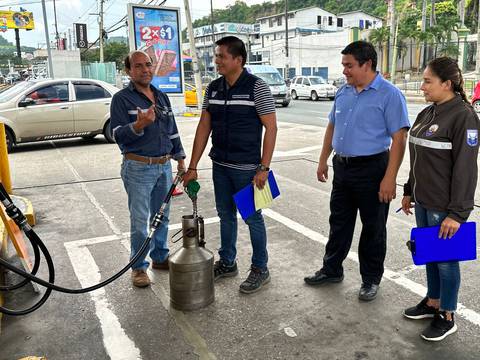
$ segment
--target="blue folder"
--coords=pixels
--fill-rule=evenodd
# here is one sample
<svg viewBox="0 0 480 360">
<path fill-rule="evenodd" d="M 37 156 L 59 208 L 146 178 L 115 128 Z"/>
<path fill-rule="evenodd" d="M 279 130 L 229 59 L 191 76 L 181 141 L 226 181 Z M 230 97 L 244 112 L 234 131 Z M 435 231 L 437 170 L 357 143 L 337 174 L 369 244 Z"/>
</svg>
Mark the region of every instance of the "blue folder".
<svg viewBox="0 0 480 360">
<path fill-rule="evenodd" d="M 252 215 L 256 211 L 255 207 L 254 196 L 254 189 L 253 184 L 249 184 L 234 195 L 234 200 L 238 210 L 240 213 L 243 220 L 245 220 Z M 268 175 L 268 180 L 270 188 L 272 194 L 272 198 L 277 198 L 280 194 L 277 184 L 272 171 L 270 171 Z"/>
<path fill-rule="evenodd" d="M 410 240 L 407 244 L 412 254 L 413 261 L 415 265 L 422 265 L 434 262 L 460 261 L 473 260 L 477 259 L 476 252 L 476 226 L 475 222 L 468 222 L 461 225 L 458 231 L 452 238 L 443 239 L 438 237 L 440 226 L 416 228 L 412 228 Z"/>
</svg>

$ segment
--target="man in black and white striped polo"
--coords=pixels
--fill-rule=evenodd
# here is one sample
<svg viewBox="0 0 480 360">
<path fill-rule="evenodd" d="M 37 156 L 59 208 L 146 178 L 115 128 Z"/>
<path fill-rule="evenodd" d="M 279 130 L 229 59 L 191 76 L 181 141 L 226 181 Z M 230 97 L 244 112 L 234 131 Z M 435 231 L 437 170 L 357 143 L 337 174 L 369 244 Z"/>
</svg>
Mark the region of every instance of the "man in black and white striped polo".
<svg viewBox="0 0 480 360">
<path fill-rule="evenodd" d="M 184 186 L 197 177 L 197 165 L 207 144 L 210 133 L 212 134 L 212 147 L 209 154 L 213 162 L 213 178 L 217 211 L 220 218 L 221 246 L 219 253 L 220 260 L 215 263 L 214 270 L 216 280 L 222 277 L 231 277 L 238 274 L 236 259 L 237 213 L 233 195 L 253 181 L 258 188 L 263 188 L 267 180 L 270 163 L 273 155 L 277 130 L 274 100 L 267 84 L 259 78 L 249 73 L 244 68 L 247 55 L 244 43 L 236 37 L 228 36 L 216 41 L 215 60 L 218 73 L 222 76 L 210 83 L 206 90 L 200 121 L 196 132 L 190 164 L 187 172 L 184 177 Z M 244 293 L 252 293 L 259 290 L 271 280 L 267 266 L 268 258 L 266 229 L 261 211 L 257 211 L 246 220 L 250 233 L 253 251 L 250 272 L 247 278 L 240 286 L 240 291 Z M 262 132 L 264 127 L 265 129 L 262 152 Z"/>
</svg>

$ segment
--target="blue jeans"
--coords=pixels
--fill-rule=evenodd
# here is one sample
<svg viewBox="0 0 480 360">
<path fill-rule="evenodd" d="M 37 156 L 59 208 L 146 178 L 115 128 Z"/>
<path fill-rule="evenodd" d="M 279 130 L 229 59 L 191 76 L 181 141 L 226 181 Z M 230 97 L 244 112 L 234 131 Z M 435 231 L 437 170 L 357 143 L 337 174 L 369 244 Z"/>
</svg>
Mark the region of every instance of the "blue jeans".
<svg viewBox="0 0 480 360">
<path fill-rule="evenodd" d="M 213 178 L 216 206 L 217 212 L 220 219 L 221 247 L 219 250 L 220 259 L 228 265 L 234 264 L 236 257 L 237 227 L 237 209 L 233 197 L 234 194 L 249 184 L 251 184 L 256 172 L 255 170 L 249 171 L 233 169 L 213 163 Z M 266 229 L 261 211 L 257 211 L 245 221 L 249 228 L 250 235 L 253 251 L 251 261 L 253 266 L 262 269 L 266 269 L 268 260 Z"/>
<path fill-rule="evenodd" d="M 152 218 L 160 208 L 172 183 L 172 170 L 170 161 L 164 164 L 154 164 L 150 165 L 137 161 L 124 159 L 121 168 L 121 175 L 128 198 L 128 205 L 130 213 L 130 221 L 131 259 L 140 249 L 142 244 L 148 235 L 148 228 Z M 162 262 L 166 260 L 169 254 L 167 237 L 168 233 L 169 211 L 169 205 L 165 210 L 165 217 L 163 222 L 154 234 L 150 247 L 132 266 L 132 269 L 141 269 L 146 270 L 150 263 L 144 259 L 150 250 L 150 258 L 155 262 Z"/>
<path fill-rule="evenodd" d="M 428 263 L 426 267 L 428 290 L 427 296 L 431 299 L 440 299 L 440 310 L 453 312 L 457 309 L 458 293 L 461 281 L 459 261 L 453 261 L 447 262 Z M 420 205 L 415 204 L 415 216 L 418 227 L 423 227 L 440 225 L 447 215 L 447 213 L 433 210 L 426 209 Z"/>
</svg>

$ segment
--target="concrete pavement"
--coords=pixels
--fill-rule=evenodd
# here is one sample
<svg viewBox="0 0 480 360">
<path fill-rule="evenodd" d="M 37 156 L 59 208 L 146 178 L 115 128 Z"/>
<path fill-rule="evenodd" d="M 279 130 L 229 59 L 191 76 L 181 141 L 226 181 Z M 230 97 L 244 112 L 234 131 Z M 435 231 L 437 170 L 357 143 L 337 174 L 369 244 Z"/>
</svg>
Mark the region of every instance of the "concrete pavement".
<svg viewBox="0 0 480 360">
<path fill-rule="evenodd" d="M 439 344 L 426 343 L 418 335 L 429 322 L 406 321 L 400 314 L 403 309 L 420 301 L 425 292 L 424 267 L 414 267 L 405 244 L 415 219 L 394 213 L 400 202 L 398 197 L 391 205 L 388 232 L 389 236 L 385 275 L 378 298 L 373 303 L 360 303 L 356 297 L 360 284 L 357 250 L 360 225 L 356 227 L 354 243 L 345 264 L 345 280 L 340 284 L 315 288 L 304 285 L 303 277 L 319 269 L 328 233 L 329 200 L 331 183 L 318 184 L 315 173 L 324 130 L 322 126 L 290 122 L 300 119 L 288 109 L 277 109 L 280 121 L 277 149 L 272 166 L 280 186 L 281 196 L 265 214 L 269 238 L 269 266 L 273 280 L 262 292 L 246 296 L 239 293 L 238 286 L 247 275 L 251 253 L 247 227 L 240 221 L 238 245 L 239 277 L 220 280 L 216 285 L 216 301 L 209 307 L 193 312 L 178 312 L 169 307 L 168 273 L 153 271 L 154 285 L 147 289 L 133 289 L 127 275 L 103 290 L 83 295 L 54 294 L 42 308 L 33 314 L 20 318 L 4 317 L 0 339 L 0 360 L 16 360 L 29 355 L 44 356 L 48 359 L 347 359 L 477 359 L 480 352 L 480 304 L 478 296 L 480 273 L 476 261 L 462 264 L 463 274 L 458 321 L 459 332 Z M 12 176 L 15 192 L 30 199 L 37 213 L 36 231 L 47 244 L 56 263 L 58 284 L 73 287 L 87 286 L 109 276 L 128 262 L 128 237 L 129 221 L 125 191 L 119 178 L 120 158 L 116 144 L 106 144 L 100 137 L 89 142 L 77 139 L 23 145 L 10 156 Z M 210 161 L 205 155 L 200 165 L 199 213 L 207 219 L 206 232 L 207 247 L 214 252 L 219 246 L 218 220 L 214 206 Z M 173 232 L 183 215 L 191 213 L 191 201 L 184 195 L 174 199 L 170 224 Z M 197 119 L 178 118 L 179 128 L 189 155 Z M 23 307 L 35 298 L 30 288 L 7 296 L 7 306 Z M 321 116 L 306 112 L 307 105 L 295 102 L 292 108 L 308 117 Z M 397 183 L 402 184 L 408 175 L 408 162 L 404 161 Z M 476 209 L 471 218 L 477 222 L 479 214 Z M 46 277 L 43 263 L 39 273 Z M 171 244 L 172 251 L 178 248 L 179 244 Z M 9 281 L 16 281 L 9 273 Z"/>
</svg>

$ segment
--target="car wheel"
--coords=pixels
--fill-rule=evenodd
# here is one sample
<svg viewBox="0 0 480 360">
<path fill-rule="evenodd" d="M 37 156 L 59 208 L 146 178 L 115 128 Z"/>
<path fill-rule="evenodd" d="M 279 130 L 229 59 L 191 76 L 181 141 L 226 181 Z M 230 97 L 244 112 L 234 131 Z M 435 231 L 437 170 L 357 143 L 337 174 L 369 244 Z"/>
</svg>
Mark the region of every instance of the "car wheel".
<svg viewBox="0 0 480 360">
<path fill-rule="evenodd" d="M 473 106 L 474 110 L 478 113 L 480 113 L 480 100 L 476 100 L 473 104 Z"/>
<path fill-rule="evenodd" d="M 329 97 L 329 100 L 334 100 L 336 98 L 334 97 Z"/>
<path fill-rule="evenodd" d="M 292 99 L 297 100 L 298 98 L 297 94 L 295 90 L 293 90 L 292 89 L 291 94 Z"/>
<path fill-rule="evenodd" d="M 311 97 L 310 97 L 312 101 L 317 101 L 319 98 L 317 93 L 315 92 L 317 91 L 312 91 L 311 93 Z"/>
<path fill-rule="evenodd" d="M 282 102 L 282 107 L 288 107 L 290 102 L 289 101 L 286 101 Z"/>
<path fill-rule="evenodd" d="M 106 125 L 105 125 L 103 134 L 108 143 L 115 143 L 115 138 L 114 140 L 113 133 L 111 127 L 111 122 L 109 121 L 107 121 Z"/>
<path fill-rule="evenodd" d="M 6 141 L 7 149 L 8 153 L 11 153 L 13 149 L 14 145 L 14 138 L 13 134 L 11 130 L 5 127 L 6 137 Z"/>
</svg>

